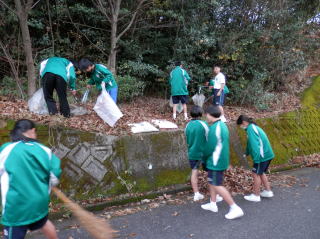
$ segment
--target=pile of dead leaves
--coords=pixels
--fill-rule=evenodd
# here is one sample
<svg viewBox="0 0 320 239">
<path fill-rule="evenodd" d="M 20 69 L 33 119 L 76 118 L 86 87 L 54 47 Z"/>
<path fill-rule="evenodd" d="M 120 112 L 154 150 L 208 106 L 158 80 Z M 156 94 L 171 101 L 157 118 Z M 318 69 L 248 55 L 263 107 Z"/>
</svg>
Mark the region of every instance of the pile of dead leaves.
<svg viewBox="0 0 320 239">
<path fill-rule="evenodd" d="M 117 123 L 114 128 L 111 127 L 104 122 L 93 110 L 94 103 L 92 102 L 82 106 L 88 111 L 88 115 L 76 116 L 67 119 L 61 116 L 38 115 L 30 112 L 25 101 L 8 97 L 0 96 L 0 114 L 2 118 L 16 120 L 24 118 L 26 119 L 30 119 L 38 123 L 51 126 L 62 126 L 76 129 L 84 131 L 106 133 L 104 134 L 121 135 L 130 133 L 130 128 L 127 124 L 134 123 L 138 123 L 144 121 L 150 122 L 154 119 L 163 119 L 172 121 L 172 109 L 169 105 L 169 101 L 163 98 L 141 97 L 129 103 L 122 103 L 118 105 L 124 115 Z M 293 105 L 291 98 L 290 104 L 283 104 L 288 106 L 271 112 L 259 112 L 252 108 L 248 108 L 233 106 L 225 106 L 226 117 L 232 122 L 236 120 L 240 114 L 246 114 L 254 118 L 270 117 L 289 110 L 299 107 L 299 103 L 296 98 Z M 184 128 L 187 122 L 183 120 L 183 114 L 179 114 L 175 122 L 180 128 Z M 191 108 L 192 104 L 187 107 Z"/>
<path fill-rule="evenodd" d="M 302 156 L 297 156 L 293 158 L 290 162 L 292 164 L 300 164 L 302 168 L 303 167 L 315 167 L 320 168 L 320 154 L 316 154 L 318 153 L 310 155 Z"/>
<path fill-rule="evenodd" d="M 234 195 L 240 194 L 243 195 L 252 192 L 253 184 L 252 171 L 241 167 L 233 167 L 225 171 L 224 178 L 224 186 Z M 298 179 L 294 176 L 278 173 L 273 173 L 267 175 L 270 182 L 272 186 L 291 187 L 296 184 Z M 208 189 L 207 174 L 205 171 L 201 171 L 199 177 L 199 181 L 200 191 L 209 194 Z"/>
<path fill-rule="evenodd" d="M 245 169 L 241 167 L 232 167 L 234 168 L 229 168 L 224 174 L 224 186 L 233 194 L 244 194 L 252 191 L 253 180 L 251 174 L 252 174 L 250 170 Z M 199 181 L 200 191 L 203 192 L 208 193 L 208 189 L 207 174 L 205 171 L 201 171 L 199 177 Z"/>
</svg>

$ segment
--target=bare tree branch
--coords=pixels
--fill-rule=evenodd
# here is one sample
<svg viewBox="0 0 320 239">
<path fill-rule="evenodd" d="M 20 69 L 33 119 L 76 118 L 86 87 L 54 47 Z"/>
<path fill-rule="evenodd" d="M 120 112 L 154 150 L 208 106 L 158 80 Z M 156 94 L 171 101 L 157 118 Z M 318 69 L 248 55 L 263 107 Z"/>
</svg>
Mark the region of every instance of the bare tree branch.
<svg viewBox="0 0 320 239">
<path fill-rule="evenodd" d="M 42 0 L 39 0 L 31 6 L 31 10 L 32 9 Z"/>
<path fill-rule="evenodd" d="M 147 0 L 141 0 L 136 8 L 136 9 L 132 16 L 130 21 L 124 30 L 117 36 L 116 41 L 119 41 L 122 36 L 129 30 L 135 20 L 136 16 L 139 11 L 141 7 L 146 1 Z"/>
<path fill-rule="evenodd" d="M 4 1 L 0 0 L 0 3 L 8 9 L 15 14 L 17 14 L 16 11 L 9 7 Z"/>
<path fill-rule="evenodd" d="M 71 22 L 79 33 L 85 37 L 90 43 L 91 44 L 104 55 L 107 56 L 108 56 L 107 54 L 89 39 L 87 35 L 83 33 L 73 21 L 73 20 L 69 11 L 69 9 L 67 5 L 66 7 L 67 13 L 69 18 Z"/>
<path fill-rule="evenodd" d="M 13 75 L 17 84 L 17 86 L 20 92 L 22 99 L 24 99 L 24 93 L 22 89 L 22 83 L 20 79 L 18 74 L 18 70 L 14 63 L 14 60 L 8 51 L 7 52 L 8 47 L 4 45 L 2 41 L 0 41 L 0 47 L 2 50 L 9 64 Z"/>
<path fill-rule="evenodd" d="M 26 4 L 25 5 L 25 11 L 27 15 L 29 13 L 31 9 L 33 4 L 33 0 L 28 0 Z M 41 0 L 37 1 L 39 2 Z"/>
<path fill-rule="evenodd" d="M 103 4 L 101 0 L 92 0 L 93 4 L 95 4 L 97 9 L 99 9 L 100 12 L 104 15 L 105 15 L 105 16 L 110 23 L 111 23 L 111 17 L 110 17 L 106 8 Z"/>
</svg>

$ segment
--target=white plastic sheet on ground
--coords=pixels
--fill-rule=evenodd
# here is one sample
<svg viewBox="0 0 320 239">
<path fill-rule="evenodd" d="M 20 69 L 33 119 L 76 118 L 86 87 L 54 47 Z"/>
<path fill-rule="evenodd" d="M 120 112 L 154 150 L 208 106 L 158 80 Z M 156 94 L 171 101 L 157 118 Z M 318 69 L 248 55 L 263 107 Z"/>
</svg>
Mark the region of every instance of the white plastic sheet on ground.
<svg viewBox="0 0 320 239">
<path fill-rule="evenodd" d="M 41 87 L 40 89 L 38 89 L 28 101 L 28 107 L 30 111 L 37 114 L 44 115 L 49 114 L 46 102 L 45 101 L 43 90 Z"/>
<path fill-rule="evenodd" d="M 183 106 L 181 102 L 179 102 L 179 104 L 177 106 L 177 112 L 180 113 L 183 111 Z M 170 104 L 169 102 L 171 108 L 172 107 L 173 107 L 172 95 L 170 98 Z"/>
<path fill-rule="evenodd" d="M 165 120 L 152 120 L 152 123 L 159 127 L 161 129 L 175 129 L 179 127 L 174 123 L 166 120 Z"/>
<path fill-rule="evenodd" d="M 199 105 L 197 106 L 203 107 L 204 102 L 205 100 L 205 96 L 202 94 L 196 93 L 198 94 L 195 94 L 192 98 L 193 101 L 195 105 Z"/>
<path fill-rule="evenodd" d="M 111 97 L 108 93 L 105 88 L 105 84 L 103 81 L 101 85 L 102 86 L 102 90 L 100 95 L 98 97 L 95 105 L 93 109 L 98 115 L 100 117 L 109 125 L 113 127 L 116 123 L 123 115 L 122 113 Z"/>
<path fill-rule="evenodd" d="M 141 122 L 139 123 L 135 123 L 129 124 L 127 125 L 131 126 L 131 132 L 134 133 L 141 133 L 152 132 L 156 132 L 160 130 L 158 129 L 151 124 L 152 123 L 146 122 Z"/>
</svg>

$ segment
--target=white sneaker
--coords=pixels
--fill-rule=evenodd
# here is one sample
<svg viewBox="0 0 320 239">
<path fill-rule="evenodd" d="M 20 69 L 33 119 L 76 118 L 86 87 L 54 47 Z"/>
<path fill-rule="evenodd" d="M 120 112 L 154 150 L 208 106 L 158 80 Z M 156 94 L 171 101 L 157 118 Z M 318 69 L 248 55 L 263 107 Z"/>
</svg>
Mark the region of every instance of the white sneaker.
<svg viewBox="0 0 320 239">
<path fill-rule="evenodd" d="M 260 202 L 261 200 L 260 196 L 256 196 L 255 194 L 249 194 L 251 195 L 244 196 L 244 199 L 249 201 L 256 202 Z"/>
<path fill-rule="evenodd" d="M 260 195 L 261 197 L 270 198 L 274 196 L 274 193 L 271 191 L 269 191 L 265 190 L 261 192 Z"/>
<path fill-rule="evenodd" d="M 192 200 L 197 201 L 204 199 L 204 195 L 200 194 L 202 193 L 197 193 L 194 195 L 194 199 Z"/>
<path fill-rule="evenodd" d="M 201 208 L 205 210 L 208 210 L 214 212 L 218 212 L 218 208 L 216 204 L 217 203 L 213 203 L 212 202 L 205 204 L 201 205 Z"/>
<path fill-rule="evenodd" d="M 243 210 L 238 206 L 237 206 L 233 208 L 230 208 L 229 212 L 225 215 L 225 218 L 228 219 L 235 219 L 243 216 L 244 214 Z"/>
<path fill-rule="evenodd" d="M 222 122 L 225 122 L 223 123 L 227 122 L 227 121 L 224 115 L 223 114 L 220 118 Z"/>
</svg>

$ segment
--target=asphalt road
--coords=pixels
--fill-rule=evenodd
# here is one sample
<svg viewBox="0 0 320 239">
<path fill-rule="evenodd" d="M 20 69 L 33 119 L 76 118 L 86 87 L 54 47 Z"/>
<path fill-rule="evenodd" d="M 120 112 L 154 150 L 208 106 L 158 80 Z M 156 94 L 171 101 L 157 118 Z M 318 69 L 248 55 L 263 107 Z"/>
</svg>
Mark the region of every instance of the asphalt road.
<svg viewBox="0 0 320 239">
<path fill-rule="evenodd" d="M 151 211 L 145 211 L 130 215 L 118 217 L 111 220 L 112 227 L 119 231 L 117 238 L 142 239 L 213 239 L 253 239 L 258 238 L 271 239 L 320 239 L 320 169 L 312 168 L 304 168 L 287 173 L 304 179 L 308 186 L 302 186 L 298 184 L 292 187 L 284 188 L 274 188 L 275 197 L 271 199 L 264 199 L 259 203 L 255 203 L 246 201 L 240 196 L 235 198 L 237 203 L 243 208 L 246 216 L 232 221 L 224 219 L 224 214 L 228 212 L 228 207 L 224 202 L 218 203 L 219 212 L 215 213 L 202 210 L 199 203 L 189 203 L 185 205 L 170 205 L 162 206 Z M 92 238 L 83 230 L 78 228 L 72 229 L 66 229 L 65 227 L 68 222 L 58 225 L 59 229 L 59 238 L 64 239 L 85 239 Z M 44 237 L 34 234 L 28 238 L 42 238 Z"/>
</svg>

